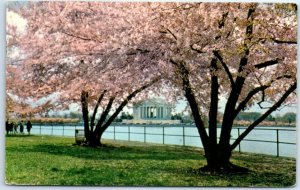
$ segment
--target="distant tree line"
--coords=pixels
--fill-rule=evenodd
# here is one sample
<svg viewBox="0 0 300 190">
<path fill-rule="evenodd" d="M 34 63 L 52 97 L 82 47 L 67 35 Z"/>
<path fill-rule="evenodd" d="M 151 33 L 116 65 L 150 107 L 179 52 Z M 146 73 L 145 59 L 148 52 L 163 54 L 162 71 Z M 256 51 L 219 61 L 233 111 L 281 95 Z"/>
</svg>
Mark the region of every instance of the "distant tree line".
<svg viewBox="0 0 300 190">
<path fill-rule="evenodd" d="M 130 113 L 126 112 L 121 112 L 121 115 L 114 120 L 114 122 L 122 122 L 123 119 L 129 120 L 133 119 L 133 117 Z"/>
<path fill-rule="evenodd" d="M 289 112 L 282 115 L 275 115 L 277 116 L 270 115 L 264 120 L 266 121 L 280 122 L 287 123 L 295 123 L 296 121 L 296 113 L 290 112 Z M 242 112 L 237 115 L 236 120 L 239 121 L 247 121 L 252 122 L 258 119 L 262 114 L 258 112 Z M 171 116 L 171 120 L 179 120 L 183 123 L 192 123 L 193 119 L 191 115 L 185 115 L 182 113 L 176 113 Z M 77 112 L 69 112 L 71 113 L 66 113 L 61 115 L 57 114 L 54 114 L 49 117 L 59 118 L 60 117 L 65 118 L 69 118 L 82 120 L 82 116 L 81 113 Z M 121 112 L 120 116 L 115 119 L 114 121 L 116 122 L 120 122 L 124 119 L 129 119 L 127 120 L 134 119 L 133 115 L 128 112 Z M 206 118 L 204 118 L 204 120 L 209 120 Z"/>
<path fill-rule="evenodd" d="M 52 114 L 48 117 L 53 118 L 63 118 L 68 119 L 66 118 L 76 119 L 80 119 L 78 120 L 82 121 L 82 114 L 79 112 L 71 112 L 62 114 L 55 113 L 57 114 Z M 133 119 L 133 117 L 130 113 L 126 112 L 121 112 L 120 116 L 115 119 L 114 121 L 116 122 L 120 122 L 124 119 Z"/>
<path fill-rule="evenodd" d="M 295 123 L 296 121 L 296 113 L 290 112 L 289 112 L 282 115 L 275 115 L 277 116 L 270 115 L 264 120 L 266 121 L 278 122 L 289 123 Z M 238 114 L 235 120 L 238 121 L 247 121 L 252 122 L 256 120 L 262 116 L 262 114 L 258 112 L 242 112 Z M 172 121 L 173 120 L 181 120 L 182 123 L 188 123 L 193 122 L 193 120 L 192 116 L 188 116 L 181 113 L 177 113 L 171 116 Z M 220 117 L 218 119 L 218 123 L 220 123 L 222 118 L 222 113 L 219 113 Z M 203 118 L 204 120 L 208 120 L 208 118 Z"/>
<path fill-rule="evenodd" d="M 264 120 L 269 121 L 279 122 L 290 123 L 295 123 L 296 121 L 296 113 L 290 112 L 288 112 L 281 116 L 280 115 L 272 116 L 274 115 L 270 115 Z M 258 119 L 262 114 L 258 112 L 242 112 L 237 115 L 236 120 L 241 121 L 241 120 L 248 121 L 254 121 Z"/>
<path fill-rule="evenodd" d="M 179 120 L 183 123 L 193 123 L 194 121 L 192 115 L 185 115 L 182 113 L 177 113 L 171 116 L 171 120 Z"/>
</svg>

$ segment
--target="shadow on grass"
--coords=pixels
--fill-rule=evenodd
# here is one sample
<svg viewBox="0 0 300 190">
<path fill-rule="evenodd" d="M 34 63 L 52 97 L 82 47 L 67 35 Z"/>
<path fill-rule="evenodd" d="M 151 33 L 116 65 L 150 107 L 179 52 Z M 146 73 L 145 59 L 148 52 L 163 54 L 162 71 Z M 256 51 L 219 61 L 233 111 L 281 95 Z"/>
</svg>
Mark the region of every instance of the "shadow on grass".
<svg viewBox="0 0 300 190">
<path fill-rule="evenodd" d="M 6 150 L 12 152 L 16 151 L 19 152 L 21 151 L 26 153 L 31 152 L 50 154 L 60 156 L 68 156 L 92 160 L 137 160 L 141 159 L 158 160 L 178 160 L 183 159 L 187 160 L 192 159 L 192 160 L 197 159 L 204 159 L 201 151 L 190 150 L 186 149 L 173 149 L 169 153 L 168 148 L 164 147 L 154 146 L 135 146 L 131 147 L 127 146 L 118 146 L 108 145 L 104 147 L 96 148 L 86 147 L 71 145 L 43 144 L 39 144 L 37 145 L 17 147 L 6 147 Z M 189 154 L 186 154 L 186 151 L 189 151 Z"/>
<path fill-rule="evenodd" d="M 114 186 L 118 185 L 155 186 L 193 186 L 197 185 L 204 186 L 227 186 L 284 187 L 293 185 L 295 182 L 295 173 L 296 169 L 294 160 L 259 155 L 245 154 L 235 154 L 233 160 L 235 164 L 249 168 L 252 171 L 243 175 L 228 175 L 204 173 L 198 173 L 198 167 L 206 163 L 203 152 L 198 149 L 188 147 L 166 146 L 161 146 L 138 143 L 116 142 L 112 141 L 106 144 L 107 147 L 95 148 L 71 145 L 73 139 L 69 139 L 49 137 L 40 137 L 38 136 L 31 139 L 13 138 L 9 137 L 6 145 L 7 155 L 7 160 L 11 162 L 15 161 L 16 165 L 20 164 L 19 160 L 17 156 L 26 156 L 26 159 L 30 160 L 31 167 L 26 168 L 29 174 L 38 170 L 46 172 L 47 179 L 40 184 L 77 185 L 97 185 Z M 16 181 L 15 167 L 8 167 L 11 173 L 11 181 Z M 43 157 L 48 157 L 38 166 L 34 162 L 38 156 Z M 64 164 L 69 161 L 72 164 Z M 15 164 L 11 164 L 8 166 L 15 166 Z"/>
<path fill-rule="evenodd" d="M 24 138 L 23 137 L 25 138 L 28 137 L 32 137 L 30 138 L 35 137 L 34 135 L 30 135 L 26 133 L 22 134 L 18 133 L 19 134 L 6 134 L 5 137 L 7 138 L 20 137 Z"/>
</svg>

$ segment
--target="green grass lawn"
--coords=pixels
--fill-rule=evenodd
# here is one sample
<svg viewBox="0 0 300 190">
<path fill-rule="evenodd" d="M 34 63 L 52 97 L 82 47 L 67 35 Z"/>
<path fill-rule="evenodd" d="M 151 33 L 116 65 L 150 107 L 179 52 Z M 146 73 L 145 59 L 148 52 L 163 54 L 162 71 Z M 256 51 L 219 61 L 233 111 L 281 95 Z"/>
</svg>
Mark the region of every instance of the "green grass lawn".
<svg viewBox="0 0 300 190">
<path fill-rule="evenodd" d="M 232 159 L 233 163 L 250 169 L 250 173 L 237 175 L 229 175 L 197 173 L 197 169 L 205 165 L 206 162 L 202 150 L 196 148 L 177 146 L 170 146 L 140 143 L 121 141 L 103 141 L 108 147 L 96 148 L 73 146 L 74 138 L 69 138 L 45 136 L 25 136 L 21 137 L 6 137 L 6 163 L 5 174 L 7 184 L 28 185 L 87 185 L 110 186 L 220 186 L 265 187 L 280 187 L 291 186 L 295 184 L 296 176 L 296 159 L 280 158 L 255 154 L 234 153 Z"/>
</svg>

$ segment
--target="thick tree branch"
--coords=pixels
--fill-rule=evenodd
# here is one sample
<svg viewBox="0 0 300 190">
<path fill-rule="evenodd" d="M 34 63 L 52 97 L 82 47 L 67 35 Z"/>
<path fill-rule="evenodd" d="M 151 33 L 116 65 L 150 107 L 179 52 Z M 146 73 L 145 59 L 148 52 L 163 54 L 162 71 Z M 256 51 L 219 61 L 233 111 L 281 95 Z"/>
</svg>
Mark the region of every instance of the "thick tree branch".
<svg viewBox="0 0 300 190">
<path fill-rule="evenodd" d="M 285 44 L 290 45 L 297 44 L 297 40 L 293 40 L 279 39 L 273 38 L 275 37 L 271 38 L 270 37 L 268 38 L 258 38 L 257 42 L 260 42 L 265 43 L 267 41 L 271 41 L 278 44 Z"/>
<path fill-rule="evenodd" d="M 185 93 L 185 96 L 189 104 L 194 118 L 195 124 L 200 135 L 202 142 L 203 145 L 205 149 L 209 148 L 209 139 L 207 134 L 205 128 L 203 121 L 201 118 L 201 113 L 200 115 L 199 107 L 194 94 L 189 80 L 189 72 L 185 66 L 183 62 L 178 62 L 172 59 L 170 61 L 177 69 L 180 74 L 180 76 L 182 79 L 183 84 L 183 89 Z"/>
<path fill-rule="evenodd" d="M 225 25 L 225 21 L 227 17 L 229 12 L 227 12 L 222 15 L 222 19 L 220 21 L 219 19 L 218 25 L 219 29 L 223 28 Z"/>
<path fill-rule="evenodd" d="M 264 68 L 270 66 L 278 64 L 280 60 L 281 60 L 283 59 L 275 58 L 277 59 L 267 61 L 262 63 L 256 64 L 254 67 L 258 69 Z"/>
<path fill-rule="evenodd" d="M 255 88 L 251 91 L 250 91 L 246 97 L 238 106 L 234 112 L 234 117 L 236 117 L 240 111 L 244 109 L 249 101 L 250 101 L 252 97 L 258 93 L 258 92 L 263 91 L 269 87 L 271 86 L 269 85 L 263 85 L 265 86 L 260 86 L 256 88 Z"/>
<path fill-rule="evenodd" d="M 89 96 L 87 91 L 82 91 L 81 96 L 82 111 L 84 123 L 84 127 L 85 137 L 88 137 L 89 133 L 89 121 L 88 114 L 89 116 L 88 105 L 88 98 Z"/>
<path fill-rule="evenodd" d="M 237 146 L 252 130 L 260 123 L 265 119 L 274 111 L 281 106 L 282 103 L 286 100 L 288 96 L 296 90 L 297 83 L 295 82 L 294 84 L 290 86 L 290 87 L 282 96 L 274 105 L 259 118 L 250 125 L 235 141 L 231 146 L 231 150 L 234 150 Z"/>
<path fill-rule="evenodd" d="M 242 75 L 237 77 L 234 85 L 233 85 L 225 107 L 220 138 L 219 144 L 221 149 L 228 150 L 228 149 L 230 145 L 230 136 L 234 119 L 234 115 L 233 114 L 239 97 L 245 81 L 245 77 Z M 256 9 L 257 4 L 255 4 L 248 9 L 247 19 L 246 36 L 244 40 L 244 46 L 245 52 L 243 57 L 241 58 L 239 66 L 238 72 L 241 73 L 244 71 L 244 67 L 246 66 L 248 62 L 249 48 L 248 44 L 250 40 L 251 42 L 253 31 L 254 17 L 254 13 Z"/>
<path fill-rule="evenodd" d="M 111 97 L 105 109 L 101 115 L 101 116 L 96 126 L 95 132 L 97 133 L 99 132 L 101 127 L 107 116 L 108 115 L 113 103 L 115 99 L 115 97 Z"/>
<path fill-rule="evenodd" d="M 267 83 L 265 84 L 267 85 L 262 85 L 251 90 L 243 101 L 242 100 L 236 109 L 235 109 L 234 113 L 234 117 L 236 117 L 240 111 L 244 109 L 249 101 L 258 93 L 261 92 L 263 92 L 263 95 L 264 96 L 264 91 L 271 86 L 271 84 L 283 78 L 291 78 L 291 75 L 281 75 L 283 76 L 279 76 L 274 79 L 273 79 Z M 262 99 L 263 101 L 264 97 L 262 98 Z"/>
<path fill-rule="evenodd" d="M 279 44 L 297 44 L 297 41 L 291 40 L 284 40 L 273 38 L 271 38 L 272 41 Z"/>
<path fill-rule="evenodd" d="M 218 59 L 225 70 L 226 73 L 230 81 L 232 87 L 234 85 L 234 81 L 231 73 L 228 67 L 227 68 L 227 64 L 223 61 L 223 59 L 220 54 L 219 51 L 214 50 L 213 52 L 215 56 Z"/>
<path fill-rule="evenodd" d="M 98 108 L 104 96 L 107 91 L 108 90 L 104 90 L 103 92 L 99 97 L 95 106 L 93 114 L 91 120 L 91 125 L 90 123 L 91 129 L 92 132 L 93 130 L 93 128 L 95 124 L 95 120 L 96 114 L 98 110 Z"/>
<path fill-rule="evenodd" d="M 218 69 L 217 65 L 217 61 L 214 57 L 211 62 L 210 72 L 211 76 L 211 98 L 209 114 L 209 132 L 210 146 L 211 150 L 215 150 L 217 145 L 217 123 L 218 105 L 218 92 L 219 88 L 218 77 L 216 74 L 217 69 Z"/>
<path fill-rule="evenodd" d="M 246 38 L 244 40 L 244 45 L 243 43 L 245 53 L 243 57 L 241 58 L 240 63 L 239 69 L 239 73 L 243 72 L 244 68 L 244 66 L 246 66 L 248 62 L 248 56 L 250 51 L 249 44 L 249 43 L 252 39 L 253 35 L 254 13 L 256 9 L 256 6 L 252 6 L 248 11 L 247 20 L 246 34 Z"/>
</svg>

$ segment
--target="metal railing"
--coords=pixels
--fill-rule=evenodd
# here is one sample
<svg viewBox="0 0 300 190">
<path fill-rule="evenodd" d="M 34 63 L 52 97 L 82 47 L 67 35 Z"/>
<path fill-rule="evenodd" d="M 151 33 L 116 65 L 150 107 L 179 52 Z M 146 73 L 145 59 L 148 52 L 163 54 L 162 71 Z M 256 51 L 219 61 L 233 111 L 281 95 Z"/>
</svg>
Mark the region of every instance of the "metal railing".
<svg viewBox="0 0 300 190">
<path fill-rule="evenodd" d="M 258 142 L 271 143 L 276 144 L 276 156 L 279 157 L 280 155 L 280 144 L 292 145 L 296 145 L 296 141 L 294 142 L 281 141 L 280 138 L 280 132 L 285 132 L 289 131 L 297 133 L 295 129 L 276 129 L 260 128 L 256 128 L 252 130 L 260 131 L 258 130 L 269 131 L 276 131 L 276 139 L 275 141 L 269 140 L 264 140 L 250 139 L 246 138 L 241 141 L 248 142 Z M 238 137 L 241 133 L 241 129 L 245 129 L 246 128 L 242 128 L 238 127 L 239 128 L 236 128 L 238 132 Z M 239 144 L 238 147 L 238 151 L 241 152 L 241 144 Z M 233 139 L 231 140 L 237 140 L 235 139 L 231 138 Z"/>
<path fill-rule="evenodd" d="M 189 146 L 202 147 L 199 135 L 197 131 L 194 136 L 194 134 L 189 134 L 192 130 L 196 130 L 195 126 L 191 124 L 129 124 L 113 123 L 105 132 L 106 135 L 112 134 L 112 137 L 109 139 L 120 140 L 137 141 L 146 143 L 149 142 L 153 143 L 153 137 L 160 137 L 161 140 L 154 143 L 163 144 L 173 144 L 185 146 Z M 285 145 L 296 146 L 296 140 L 290 141 L 281 138 L 280 135 L 286 132 L 291 132 L 296 133 L 296 129 L 283 129 L 265 128 L 258 127 L 253 130 L 257 132 L 262 131 L 266 131 L 274 137 L 273 140 L 258 139 L 246 137 L 238 146 L 236 149 L 237 151 L 242 152 L 243 148 L 242 144 L 246 142 L 252 142 L 267 143 L 276 144 L 276 154 L 272 154 L 278 157 L 283 155 L 280 154 L 280 145 Z M 75 129 L 83 129 L 83 124 L 79 123 L 67 124 L 53 124 L 33 124 L 34 129 L 39 132 L 32 134 L 47 135 L 70 136 L 74 136 Z M 231 130 L 236 134 L 230 139 L 233 141 L 247 128 L 241 127 L 235 127 Z M 192 145 L 186 142 L 192 138 L 197 138 L 199 142 L 196 146 L 196 144 Z M 175 137 L 178 141 L 172 143 L 165 141 L 169 137 Z M 167 133 L 166 130 L 172 128 L 177 129 L 177 133 Z M 137 128 L 140 128 L 139 132 L 135 132 Z M 135 138 L 136 135 L 140 136 L 142 138 Z M 43 132 L 44 130 L 48 131 L 47 133 Z M 60 133 L 57 132 L 59 127 Z M 117 138 L 120 136 L 121 134 L 122 138 Z"/>
</svg>

